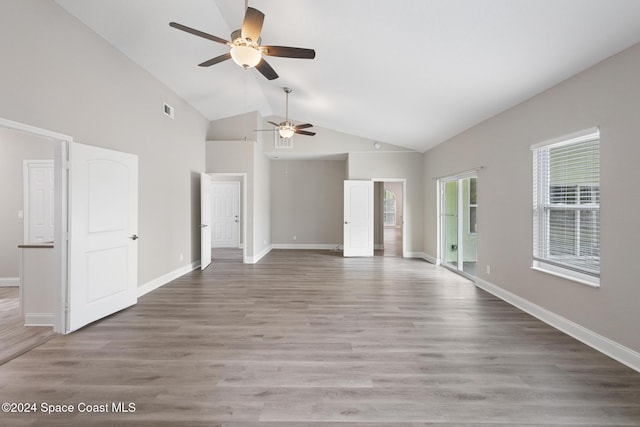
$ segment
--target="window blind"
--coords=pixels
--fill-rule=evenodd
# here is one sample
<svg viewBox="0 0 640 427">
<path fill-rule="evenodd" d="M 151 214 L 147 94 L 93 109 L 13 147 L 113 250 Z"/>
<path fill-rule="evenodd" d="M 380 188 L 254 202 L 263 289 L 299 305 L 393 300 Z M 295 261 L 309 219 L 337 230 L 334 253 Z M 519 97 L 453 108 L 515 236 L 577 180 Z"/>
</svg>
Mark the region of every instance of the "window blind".
<svg viewBox="0 0 640 427">
<path fill-rule="evenodd" d="M 534 218 L 533 255 L 535 261 L 586 275 L 600 277 L 600 181 L 599 177 L 600 161 L 599 148 L 600 142 L 599 131 L 578 137 L 534 148 Z"/>
</svg>

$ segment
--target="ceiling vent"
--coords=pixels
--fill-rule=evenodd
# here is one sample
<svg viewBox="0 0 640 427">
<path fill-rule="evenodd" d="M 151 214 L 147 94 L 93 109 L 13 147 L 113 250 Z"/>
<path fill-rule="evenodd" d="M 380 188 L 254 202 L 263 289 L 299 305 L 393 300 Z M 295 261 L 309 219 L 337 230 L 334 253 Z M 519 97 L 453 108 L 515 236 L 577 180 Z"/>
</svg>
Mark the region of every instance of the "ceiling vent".
<svg viewBox="0 0 640 427">
<path fill-rule="evenodd" d="M 174 119 L 174 107 L 171 106 L 166 103 L 164 103 L 164 111 L 165 115 L 166 115 L 172 119 Z"/>
</svg>

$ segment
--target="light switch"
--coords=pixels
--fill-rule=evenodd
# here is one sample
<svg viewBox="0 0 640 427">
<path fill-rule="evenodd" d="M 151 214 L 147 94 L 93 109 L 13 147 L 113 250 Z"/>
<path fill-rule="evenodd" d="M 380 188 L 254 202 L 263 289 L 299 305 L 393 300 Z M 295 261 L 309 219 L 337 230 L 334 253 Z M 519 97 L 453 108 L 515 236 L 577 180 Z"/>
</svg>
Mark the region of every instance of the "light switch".
<svg viewBox="0 0 640 427">
<path fill-rule="evenodd" d="M 18 213 L 18 219 L 23 219 L 24 217 L 24 212 L 23 210 L 19 210 Z"/>
</svg>

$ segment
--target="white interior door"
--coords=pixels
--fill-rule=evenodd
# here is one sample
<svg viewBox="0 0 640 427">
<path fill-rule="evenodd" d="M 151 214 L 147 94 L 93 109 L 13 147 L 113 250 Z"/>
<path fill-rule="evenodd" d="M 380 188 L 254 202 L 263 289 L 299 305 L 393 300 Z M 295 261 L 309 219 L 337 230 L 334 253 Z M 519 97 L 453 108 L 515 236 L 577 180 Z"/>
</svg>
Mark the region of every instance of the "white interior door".
<svg viewBox="0 0 640 427">
<path fill-rule="evenodd" d="M 71 331 L 132 305 L 137 302 L 138 156 L 72 142 L 69 146 L 69 213 L 70 217 L 68 295 L 69 308 L 68 313 L 67 332 Z"/>
<path fill-rule="evenodd" d="M 239 238 L 240 184 L 239 182 L 217 182 L 212 184 L 211 190 L 212 198 L 212 222 L 211 239 L 212 247 L 217 248 L 237 248 L 239 245 Z"/>
<path fill-rule="evenodd" d="M 24 244 L 34 243 L 53 242 L 54 238 L 54 173 L 53 160 L 24 160 L 24 183 L 23 187 L 24 195 Z"/>
<path fill-rule="evenodd" d="M 345 257 L 356 256 L 373 256 L 374 250 L 374 185 L 373 181 L 344 180 L 344 249 L 343 254 Z"/>
<path fill-rule="evenodd" d="M 201 270 L 206 269 L 211 263 L 211 233 L 210 229 L 211 219 L 211 176 L 205 173 L 201 173 L 201 222 L 200 226 L 201 232 Z"/>
</svg>

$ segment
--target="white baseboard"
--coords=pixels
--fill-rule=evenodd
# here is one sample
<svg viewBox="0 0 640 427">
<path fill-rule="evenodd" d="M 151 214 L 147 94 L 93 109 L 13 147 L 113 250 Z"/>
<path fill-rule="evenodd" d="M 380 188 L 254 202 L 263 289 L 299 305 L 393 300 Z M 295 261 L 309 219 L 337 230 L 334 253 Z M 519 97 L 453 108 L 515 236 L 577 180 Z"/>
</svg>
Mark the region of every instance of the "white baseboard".
<svg viewBox="0 0 640 427">
<path fill-rule="evenodd" d="M 25 326 L 54 326 L 54 313 L 25 313 Z"/>
<path fill-rule="evenodd" d="M 627 366 L 639 372 L 640 372 L 640 353 L 607 338 L 580 325 L 550 311 L 527 300 L 493 284 L 476 277 L 475 282 L 476 286 L 488 292 L 559 330 L 593 348 Z"/>
<path fill-rule="evenodd" d="M 423 259 L 428 262 L 434 264 L 436 264 L 436 258 L 424 252 L 405 252 L 404 257 L 407 258 L 416 258 Z"/>
<path fill-rule="evenodd" d="M 273 249 L 293 249 L 330 250 L 336 249 L 338 247 L 342 245 L 338 243 L 332 244 L 304 244 L 282 243 L 274 243 L 272 246 Z"/>
<path fill-rule="evenodd" d="M 0 287 L 15 287 L 20 285 L 20 278 L 18 277 L 6 277 L 4 278 L 0 278 Z"/>
<path fill-rule="evenodd" d="M 273 247 L 272 246 L 268 246 L 260 252 L 260 253 L 253 257 L 247 256 L 243 259 L 243 262 L 247 264 L 254 264 L 258 262 L 271 251 Z"/>
<path fill-rule="evenodd" d="M 189 265 L 184 266 L 150 281 L 138 287 L 138 298 L 139 298 L 152 291 L 194 270 L 200 267 L 201 264 L 199 260 Z"/>
</svg>

